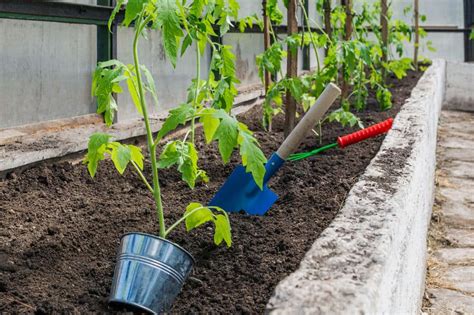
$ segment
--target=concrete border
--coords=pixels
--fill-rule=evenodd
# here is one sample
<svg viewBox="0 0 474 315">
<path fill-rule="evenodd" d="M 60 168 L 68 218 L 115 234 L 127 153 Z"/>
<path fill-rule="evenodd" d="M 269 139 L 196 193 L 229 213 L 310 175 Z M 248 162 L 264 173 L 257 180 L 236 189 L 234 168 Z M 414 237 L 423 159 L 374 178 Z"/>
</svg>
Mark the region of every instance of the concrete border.
<svg viewBox="0 0 474 315">
<path fill-rule="evenodd" d="M 396 118 L 392 129 L 386 137 L 379 151 L 359 180 L 351 190 L 342 209 L 335 219 L 315 242 L 302 261 L 298 270 L 279 283 L 267 306 L 267 312 L 274 314 L 313 314 L 317 313 L 332 314 L 416 314 L 420 311 L 426 266 L 426 235 L 433 202 L 436 140 L 438 118 L 444 97 L 445 88 L 446 64 L 445 60 L 434 60 L 432 65 L 422 77 Z"/>
<path fill-rule="evenodd" d="M 28 167 L 37 163 L 49 160 L 55 160 L 70 156 L 87 149 L 89 136 L 95 132 L 104 132 L 113 136 L 115 140 L 122 140 L 142 136 L 146 134 L 142 119 L 132 119 L 116 123 L 109 128 L 105 126 L 100 116 L 95 114 L 26 125 L 13 128 L 0 129 L 0 178 L 4 177 L 11 171 Z M 263 89 L 261 85 L 242 86 L 234 101 L 233 114 L 237 115 L 262 102 Z M 167 112 L 150 117 L 152 132 L 159 131 L 168 114 Z M 173 133 L 169 137 L 177 135 Z"/>
</svg>

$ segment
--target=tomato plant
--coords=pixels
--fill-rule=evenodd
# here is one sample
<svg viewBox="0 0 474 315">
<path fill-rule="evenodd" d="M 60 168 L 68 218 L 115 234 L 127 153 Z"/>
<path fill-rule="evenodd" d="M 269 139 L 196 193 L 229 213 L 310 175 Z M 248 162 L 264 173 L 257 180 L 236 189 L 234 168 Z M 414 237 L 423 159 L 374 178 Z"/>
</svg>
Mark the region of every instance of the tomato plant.
<svg viewBox="0 0 474 315">
<path fill-rule="evenodd" d="M 282 40 L 278 40 L 272 30 L 274 42 L 269 49 L 256 57 L 260 77 L 263 81 L 264 70 L 269 71 L 275 78 L 278 74 L 282 79 L 270 85 L 263 106 L 263 126 L 269 125 L 273 116 L 282 112 L 283 94 L 289 91 L 300 105 L 303 111 L 307 111 L 329 82 L 337 80 L 338 71 L 342 64 L 356 59 L 354 55 L 348 57 L 349 45 L 344 44 L 336 45 L 340 42 L 336 40 L 340 34 L 337 28 L 333 39 L 314 21 L 309 18 L 302 1 L 298 1 L 298 5 L 303 13 L 304 19 L 303 33 L 289 36 Z M 296 52 L 299 47 L 308 46 L 313 50 L 316 58 L 316 69 L 312 72 L 294 78 L 282 77 L 281 64 L 286 55 L 285 46 Z M 343 113 L 336 111 L 319 123 L 319 130 L 323 121 L 337 121 L 344 125 L 348 124 L 352 126 L 355 124 L 362 125 L 359 119 L 349 111 Z M 267 2 L 267 9 L 275 23 L 281 22 L 281 15 L 274 2 Z M 318 51 L 322 48 L 328 49 L 328 54 L 322 63 Z M 341 13 L 340 7 L 335 7 L 334 15 Z M 312 26 L 316 26 L 319 32 L 312 31 Z M 315 133 L 320 135 L 320 131 Z"/>
<path fill-rule="evenodd" d="M 411 40 L 411 29 L 405 22 L 393 19 L 390 7 L 387 16 L 388 22 L 387 47 L 385 46 L 380 25 L 381 6 L 378 2 L 362 4 L 359 10 L 355 11 L 340 5 L 328 10 L 328 2 L 324 0 L 317 0 L 316 5 L 317 12 L 326 18 L 325 30 L 315 21 L 309 18 L 303 3 L 299 0 L 298 4 L 304 16 L 303 33 L 290 36 L 280 40 L 271 29 L 273 43 L 269 49 L 257 56 L 257 63 L 261 80 L 264 81 L 264 72 L 268 71 L 275 77 L 280 76 L 280 80 L 271 84 L 263 104 L 263 125 L 268 126 L 274 116 L 282 112 L 283 94 L 289 91 L 305 111 L 321 93 L 324 86 L 330 82 L 342 80 L 354 87 L 351 92 L 343 96 L 340 109 L 334 111 L 319 123 L 317 134 L 321 137 L 321 124 L 326 121 L 336 121 L 344 125 L 363 127 L 359 118 L 350 110 L 353 106 L 357 111 L 365 108 L 370 89 L 375 92 L 375 97 L 381 109 L 385 110 L 392 106 L 392 95 L 385 81 L 385 73 L 392 73 L 399 79 L 403 78 L 413 66 L 410 58 L 403 57 L 405 43 Z M 316 58 L 316 67 L 313 72 L 294 78 L 282 77 L 281 64 L 286 56 L 285 46 L 295 50 L 304 46 L 310 46 Z M 277 0 L 267 1 L 267 11 L 273 23 L 280 24 L 283 16 L 277 6 Z M 319 48 L 325 48 L 326 55 L 322 63 L 318 54 Z M 351 13 L 351 20 L 347 19 L 347 13 Z M 383 61 L 384 54 L 388 56 L 387 61 Z M 312 31 L 315 27 L 318 32 Z"/>
<path fill-rule="evenodd" d="M 206 172 L 198 167 L 199 153 L 195 146 L 196 121 L 201 122 L 206 143 L 217 141 L 220 154 L 224 163 L 228 162 L 234 149 L 239 147 L 242 163 L 261 188 L 263 183 L 265 157 L 251 131 L 230 113 L 237 91 L 235 85 L 238 81 L 235 72 L 234 56 L 231 47 L 213 42 L 211 38 L 218 35 L 214 28 L 217 24 L 220 35 L 225 34 L 229 29 L 232 19 L 237 20 L 239 6 L 235 0 L 196 0 L 189 4 L 184 1 L 166 0 L 128 0 L 125 9 L 125 18 L 122 24 L 127 27 L 133 23 L 135 28 L 135 34 L 133 42 L 133 64 L 126 65 L 117 60 L 99 63 L 93 77 L 92 93 L 97 99 L 99 113 L 103 113 L 107 125 L 111 126 L 117 106 L 112 93 L 123 93 L 120 82 L 125 82 L 135 107 L 143 118 L 146 130 L 147 147 L 151 163 L 152 181 L 149 182 L 144 173 L 144 156 L 139 147 L 123 144 L 113 141 L 110 135 L 99 133 L 90 136 L 87 154 L 84 161 L 92 178 L 96 174 L 98 163 L 109 155 L 120 175 L 130 165 L 153 196 L 155 202 L 159 228 L 159 237 L 166 237 L 175 227 L 184 222 L 188 231 L 207 222 L 213 222 L 215 226 L 214 242 L 218 245 L 224 241 L 229 247 L 231 243 L 231 230 L 228 216 L 222 209 L 195 203 L 190 203 L 182 217 L 169 227 L 165 226 L 159 179 L 159 169 L 176 166 L 184 181 L 193 189 L 197 181 L 209 181 Z M 186 101 L 170 111 L 168 117 L 155 137 L 152 133 L 146 101 L 146 94 L 150 93 L 158 107 L 158 99 L 152 74 L 139 61 L 138 45 L 140 38 L 145 37 L 148 30 L 160 30 L 162 34 L 163 47 L 168 60 L 175 66 L 180 55 L 185 54 L 188 48 L 194 47 L 196 56 L 196 76 L 189 87 Z M 158 160 L 156 151 L 165 136 L 180 126 L 190 122 L 190 129 L 182 139 L 168 141 L 163 147 Z M 209 75 L 206 80 L 201 79 L 201 58 L 207 46 L 211 48 L 212 54 Z M 109 28 L 124 1 L 119 0 L 109 21 Z M 246 19 L 245 23 L 249 24 L 252 19 Z"/>
</svg>

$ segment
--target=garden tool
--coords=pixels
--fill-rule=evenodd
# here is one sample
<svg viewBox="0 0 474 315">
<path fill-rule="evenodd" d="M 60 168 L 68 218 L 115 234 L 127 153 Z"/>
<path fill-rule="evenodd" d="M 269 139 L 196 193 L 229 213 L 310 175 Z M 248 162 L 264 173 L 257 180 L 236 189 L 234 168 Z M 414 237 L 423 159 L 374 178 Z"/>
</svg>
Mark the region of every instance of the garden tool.
<svg viewBox="0 0 474 315">
<path fill-rule="evenodd" d="M 316 102 L 303 117 L 297 125 L 288 136 L 276 152 L 272 154 L 265 166 L 265 173 L 263 183 L 263 189 L 260 189 L 255 182 L 251 174 L 246 172 L 244 167 L 241 165 L 236 168 L 208 205 L 212 206 L 217 206 L 228 212 L 236 212 L 243 210 L 247 213 L 253 215 L 264 215 L 278 198 L 276 194 L 268 188 L 266 184 L 270 179 L 278 170 L 289 156 L 295 151 L 307 133 L 323 116 L 341 92 L 339 88 L 334 84 L 330 83 L 316 101 Z"/>
<path fill-rule="evenodd" d="M 366 139 L 374 137 L 386 132 L 391 128 L 393 121 L 392 117 L 382 122 L 369 127 L 347 135 L 337 138 L 337 142 L 318 148 L 308 152 L 303 152 L 290 155 L 288 159 L 290 161 L 296 161 L 310 157 L 315 155 L 326 150 L 339 146 L 341 148 L 357 143 Z"/>
</svg>

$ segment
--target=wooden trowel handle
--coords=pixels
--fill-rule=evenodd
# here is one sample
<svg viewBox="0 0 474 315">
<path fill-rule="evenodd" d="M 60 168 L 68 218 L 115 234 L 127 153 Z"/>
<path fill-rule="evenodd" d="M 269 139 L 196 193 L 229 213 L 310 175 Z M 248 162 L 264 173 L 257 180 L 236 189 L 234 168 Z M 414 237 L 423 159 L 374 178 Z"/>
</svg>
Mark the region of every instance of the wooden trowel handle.
<svg viewBox="0 0 474 315">
<path fill-rule="evenodd" d="M 318 98 L 315 103 L 303 117 L 287 138 L 284 141 L 276 153 L 283 159 L 286 160 L 298 147 L 303 140 L 308 131 L 312 129 L 315 125 L 323 116 L 339 95 L 340 95 L 341 91 L 334 83 L 330 83 Z"/>
</svg>

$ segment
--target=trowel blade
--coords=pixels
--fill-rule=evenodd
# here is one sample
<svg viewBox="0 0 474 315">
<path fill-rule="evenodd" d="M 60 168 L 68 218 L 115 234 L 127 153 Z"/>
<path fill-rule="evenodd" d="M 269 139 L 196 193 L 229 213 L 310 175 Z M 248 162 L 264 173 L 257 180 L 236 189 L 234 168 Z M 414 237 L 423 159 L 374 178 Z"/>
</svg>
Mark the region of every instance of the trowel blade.
<svg viewBox="0 0 474 315">
<path fill-rule="evenodd" d="M 216 194 L 209 204 L 211 206 L 218 206 L 228 212 L 237 212 L 243 210 L 247 213 L 253 215 L 262 215 L 266 213 L 278 198 L 279 197 L 264 184 L 263 191 L 257 186 L 251 174 L 246 172 L 244 167 L 239 165 L 232 173 L 227 180 Z"/>
</svg>

